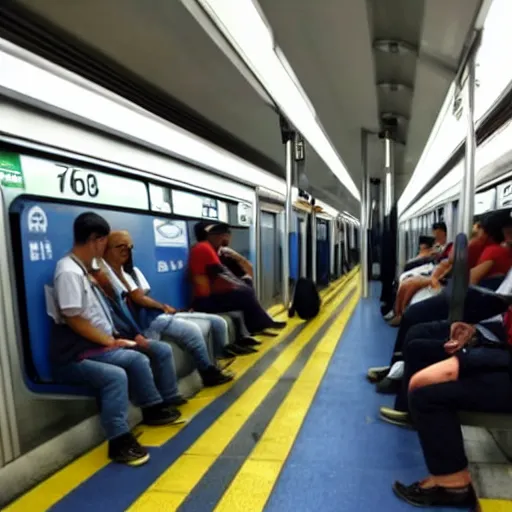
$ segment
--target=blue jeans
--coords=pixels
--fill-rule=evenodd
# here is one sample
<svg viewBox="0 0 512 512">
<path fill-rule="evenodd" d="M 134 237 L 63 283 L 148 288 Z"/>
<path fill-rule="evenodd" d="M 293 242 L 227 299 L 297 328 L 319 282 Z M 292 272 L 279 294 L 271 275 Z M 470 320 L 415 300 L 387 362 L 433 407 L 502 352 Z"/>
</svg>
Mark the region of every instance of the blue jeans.
<svg viewBox="0 0 512 512">
<path fill-rule="evenodd" d="M 214 353 L 217 356 L 222 354 L 225 346 L 229 343 L 229 337 L 228 328 L 226 320 L 219 316 L 207 313 L 189 312 L 176 313 L 175 317 L 194 322 L 199 322 L 203 321 L 207 323 L 209 330 L 211 331 L 213 343 Z"/>
<path fill-rule="evenodd" d="M 60 381 L 71 384 L 83 385 L 94 388 L 99 395 L 101 407 L 100 420 L 109 440 L 129 432 L 128 417 L 128 408 L 130 397 L 135 405 L 144 408 L 170 401 L 179 394 L 171 346 L 165 343 L 151 340 L 147 355 L 136 350 L 119 348 L 58 367 L 54 370 L 55 378 Z"/>
<path fill-rule="evenodd" d="M 160 340 L 163 335 L 169 336 L 179 347 L 191 354 L 199 371 L 203 371 L 212 366 L 204 337 L 199 326 L 187 320 L 178 318 L 176 315 L 162 314 L 155 318 L 149 327 L 144 333 L 147 338 Z"/>
</svg>

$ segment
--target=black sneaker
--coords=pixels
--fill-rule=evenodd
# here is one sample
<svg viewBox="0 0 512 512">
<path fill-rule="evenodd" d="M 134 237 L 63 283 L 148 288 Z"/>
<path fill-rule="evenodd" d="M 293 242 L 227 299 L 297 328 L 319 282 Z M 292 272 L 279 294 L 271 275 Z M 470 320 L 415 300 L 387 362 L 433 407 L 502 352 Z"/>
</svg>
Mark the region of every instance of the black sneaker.
<svg viewBox="0 0 512 512">
<path fill-rule="evenodd" d="M 401 380 L 391 379 L 386 377 L 380 381 L 376 384 L 376 389 L 377 393 L 384 394 L 397 394 L 400 390 L 401 384 Z"/>
<path fill-rule="evenodd" d="M 251 337 L 244 337 L 239 339 L 235 342 L 237 346 L 245 347 L 251 347 L 258 346 L 262 344 L 261 342 Z"/>
<path fill-rule="evenodd" d="M 271 325 L 267 328 L 274 329 L 282 329 L 286 327 L 287 323 L 285 322 L 283 322 L 273 321 Z"/>
<path fill-rule="evenodd" d="M 253 347 L 247 347 L 239 346 L 239 345 L 235 343 L 236 344 L 230 344 L 225 347 L 224 350 L 226 354 L 237 355 L 246 355 L 251 354 L 257 352 Z"/>
<path fill-rule="evenodd" d="M 473 510 L 477 503 L 476 495 L 472 484 L 462 488 L 449 489 L 437 486 L 430 488 L 421 488 L 419 481 L 408 486 L 396 481 L 393 486 L 393 490 L 396 496 L 414 506 L 421 507 L 449 507 L 462 508 L 468 510 Z"/>
<path fill-rule="evenodd" d="M 168 407 L 175 407 L 184 405 L 188 403 L 188 400 L 181 395 L 178 395 L 169 400 L 165 401 L 165 406 Z"/>
<path fill-rule="evenodd" d="M 108 455 L 110 459 L 117 463 L 125 464 L 134 467 L 142 465 L 148 462 L 150 458 L 148 451 L 143 446 L 142 447 L 131 433 L 127 433 L 109 441 L 108 451 Z"/>
<path fill-rule="evenodd" d="M 254 335 L 258 335 L 266 337 L 270 337 L 274 338 L 278 336 L 278 334 L 277 333 L 269 332 L 265 330 L 261 331 L 251 333 Z"/>
<path fill-rule="evenodd" d="M 388 375 L 391 368 L 390 366 L 385 366 L 387 367 L 374 367 L 369 369 L 367 373 L 367 378 L 370 382 L 375 383 L 379 382 L 384 379 Z"/>
<path fill-rule="evenodd" d="M 177 421 L 181 417 L 181 412 L 173 408 L 169 408 L 162 404 L 157 405 L 153 406 L 142 409 L 143 417 L 143 423 L 147 425 L 156 426 L 166 425 L 171 424 Z"/>
<path fill-rule="evenodd" d="M 234 375 L 225 373 L 219 370 L 216 366 L 211 366 L 206 370 L 200 372 L 204 387 L 212 387 L 224 384 L 233 380 Z"/>
<path fill-rule="evenodd" d="M 386 407 L 381 407 L 379 411 L 381 419 L 386 422 L 404 428 L 410 429 L 414 429 L 410 416 L 407 412 L 401 411 Z"/>
</svg>

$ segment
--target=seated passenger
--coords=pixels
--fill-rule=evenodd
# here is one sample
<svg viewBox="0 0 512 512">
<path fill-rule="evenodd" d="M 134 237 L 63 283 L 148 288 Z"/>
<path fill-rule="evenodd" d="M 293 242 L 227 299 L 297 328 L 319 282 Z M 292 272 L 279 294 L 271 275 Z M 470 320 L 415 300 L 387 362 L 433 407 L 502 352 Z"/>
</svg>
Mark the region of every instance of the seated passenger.
<svg viewBox="0 0 512 512">
<path fill-rule="evenodd" d="M 260 305 L 252 288 L 232 274 L 220 261 L 217 252 L 221 246 L 229 229 L 227 224 L 216 223 L 210 225 L 203 229 L 202 224 L 196 225 L 196 236 L 199 241 L 192 247 L 189 258 L 189 269 L 193 284 L 193 306 L 195 310 L 213 313 L 226 313 L 232 311 L 242 311 L 245 323 L 251 334 L 260 333 L 269 328 L 284 328 L 287 323 L 274 321 Z M 207 240 L 201 240 L 204 232 Z"/>
<path fill-rule="evenodd" d="M 415 506 L 473 507 L 477 504 L 467 461 L 458 411 L 473 411 L 491 413 L 512 413 L 512 310 L 504 315 L 500 338 L 492 333 L 479 332 L 470 325 L 458 323 L 452 326 L 450 339 L 442 338 L 437 342 L 439 346 L 442 342 L 449 357 L 417 371 L 409 380 L 409 395 L 410 417 L 417 430 L 425 459 L 430 475 L 423 480 L 408 486 L 396 481 L 392 489 L 398 497 Z"/>
<path fill-rule="evenodd" d="M 176 315 L 176 309 L 166 304 L 161 303 L 146 295 L 144 291 L 124 269 L 123 265 L 131 261 L 133 244 L 128 231 L 115 231 L 108 236 L 108 241 L 100 269 L 103 265 L 110 280 L 116 291 L 127 296 L 136 308 L 140 308 L 142 314 L 136 315 L 138 322 L 146 336 L 155 339 L 160 339 L 163 334 L 170 337 L 184 350 L 192 356 L 205 386 L 214 386 L 223 384 L 232 380 L 234 376 L 223 373 L 211 362 L 207 347 L 200 328 L 194 323 Z M 223 329 L 222 337 L 224 344 L 227 337 L 227 328 L 225 322 L 219 318 L 220 323 L 214 322 Z M 144 281 L 144 285 L 149 286 L 139 269 L 139 275 Z"/>
<path fill-rule="evenodd" d="M 108 223 L 97 214 L 90 212 L 79 215 L 74 222 L 74 243 L 71 253 L 57 262 L 54 278 L 54 289 L 56 304 L 60 312 L 62 323 L 53 327 L 50 354 L 55 379 L 60 382 L 91 387 L 98 393 L 100 404 L 100 420 L 109 441 L 108 455 L 112 460 L 134 466 L 142 465 L 149 460 L 149 453 L 142 447 L 131 433 L 128 423 L 128 412 L 129 398 L 142 410 L 143 422 L 149 425 L 161 425 L 174 423 L 181 414 L 170 406 L 179 395 L 171 348 L 167 344 L 148 340 L 141 336 L 128 340 L 120 337 L 114 327 L 112 318 L 99 290 L 89 274 L 93 259 L 103 256 L 110 230 Z"/>
<path fill-rule="evenodd" d="M 433 252 L 434 244 L 434 239 L 429 236 L 419 236 L 419 249 L 418 253 L 414 259 L 419 259 L 428 257 L 432 256 Z"/>
<path fill-rule="evenodd" d="M 508 271 L 512 264 L 512 257 L 509 249 L 500 245 L 503 240 L 503 223 L 510 223 L 510 217 L 505 217 L 499 212 L 494 212 L 482 219 L 482 228 L 480 234 L 472 240 L 468 246 L 468 264 L 475 260 L 475 253 L 479 254 L 477 262 L 470 271 L 470 283 L 473 285 L 477 284 L 495 290 L 503 281 L 503 277 Z M 444 292 L 428 299 L 410 306 L 405 310 L 397 336 L 390 365 L 386 367 L 376 368 L 369 368 L 368 377 L 372 382 L 379 382 L 385 378 L 394 362 L 401 360 L 401 356 L 395 356 L 402 352 L 403 344 L 408 330 L 416 324 L 447 319 L 449 314 L 448 295 Z M 486 311 L 481 304 L 476 304 L 471 300 L 466 300 L 465 310 L 465 318 L 469 320 L 476 317 L 481 318 L 481 313 Z M 472 295 L 468 292 L 468 298 L 471 299 Z M 469 250 L 472 245 L 473 251 Z"/>
<path fill-rule="evenodd" d="M 215 355 L 219 357 L 238 355 L 245 355 L 257 352 L 254 347 L 261 344 L 261 343 L 251 337 L 246 328 L 239 329 L 237 334 L 235 343 L 230 344 L 227 323 L 224 319 L 217 315 L 212 314 L 188 311 L 189 312 L 180 311 L 175 314 L 176 318 L 188 319 L 197 322 L 206 322 L 212 333 Z M 132 250 L 129 249 L 129 258 L 123 265 L 124 272 L 128 274 L 136 284 L 141 291 L 147 296 L 151 289 L 150 285 L 140 269 L 134 266 Z M 132 299 L 131 304 L 135 317 L 139 320 L 139 324 L 144 325 L 148 323 L 146 308 L 136 303 Z M 111 233 L 111 237 L 118 236 L 124 239 L 124 243 L 129 243 L 129 246 L 133 247 L 132 241 L 128 232 Z M 118 290 L 122 293 L 126 293 L 125 287 L 120 285 L 121 283 L 109 266 L 109 275 L 118 286 Z M 233 320 L 237 321 L 241 313 L 232 312 Z"/>
<path fill-rule="evenodd" d="M 482 221 L 482 226 L 477 235 L 471 239 L 468 245 L 468 265 L 471 270 L 470 277 L 471 284 L 478 284 L 485 280 L 489 280 L 488 285 L 494 287 L 498 286 L 512 263 L 512 256 L 509 250 L 501 245 L 503 241 L 503 227 L 504 218 L 500 213 L 495 212 L 486 216 Z M 420 290 L 429 286 L 434 290 L 433 296 L 442 291 L 441 283 L 451 271 L 454 255 L 452 249 L 448 261 L 440 263 L 433 272 L 431 278 L 421 276 L 409 279 L 401 283 L 395 304 L 395 317 L 390 321 L 390 325 L 399 326 L 404 312 L 415 294 Z"/>
<path fill-rule="evenodd" d="M 471 331 L 466 330 L 459 334 L 453 330 L 459 328 L 459 322 L 450 326 L 448 320 L 424 323 L 413 326 L 408 332 L 403 347 L 403 376 L 400 381 L 396 381 L 396 387 L 397 395 L 393 409 L 385 407 L 381 408 L 381 418 L 388 422 L 400 425 L 408 425 L 409 420 L 408 411 L 408 395 L 409 383 L 412 376 L 421 369 L 450 357 L 454 352 L 453 347 L 445 344 L 450 338 L 459 340 L 469 341 L 462 336 Z M 475 334 L 480 338 L 489 342 L 506 341 L 503 329 L 503 318 L 501 314 L 504 308 L 502 303 L 493 303 L 488 296 L 473 294 L 470 289 L 465 301 L 476 303 L 472 308 L 481 310 L 481 316 L 469 315 L 477 321 L 476 330 L 470 333 Z M 495 293 L 502 295 L 512 295 L 512 269 Z"/>
<path fill-rule="evenodd" d="M 228 227 L 227 231 L 221 239 L 221 247 L 219 248 L 218 253 L 221 263 L 233 273 L 237 277 L 246 284 L 252 287 L 253 285 L 253 266 L 247 259 L 230 247 L 231 237 L 231 232 Z"/>
</svg>

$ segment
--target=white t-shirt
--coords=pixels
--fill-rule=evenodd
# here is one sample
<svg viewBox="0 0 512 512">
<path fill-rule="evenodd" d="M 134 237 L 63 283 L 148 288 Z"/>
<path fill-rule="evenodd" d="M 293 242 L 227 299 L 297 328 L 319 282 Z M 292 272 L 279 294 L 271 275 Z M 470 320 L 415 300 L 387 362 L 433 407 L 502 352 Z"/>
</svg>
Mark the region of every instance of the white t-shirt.
<svg viewBox="0 0 512 512">
<path fill-rule="evenodd" d="M 102 260 L 109 275 L 108 276 L 111 282 L 118 292 L 131 292 L 141 287 L 145 294 L 149 292 L 151 288 L 148 282 L 140 270 L 136 267 L 134 268 L 134 272 L 140 285 L 140 286 L 136 283 L 132 276 L 123 270 L 122 271 L 123 278 L 128 286 L 128 290 L 126 286 L 116 274 L 106 261 Z"/>
<path fill-rule="evenodd" d="M 88 321 L 95 327 L 108 335 L 112 335 L 114 330 L 110 314 L 107 305 L 94 290 L 93 287 L 86 274 L 85 268 L 68 255 L 58 261 L 55 271 L 54 278 L 54 291 L 57 304 L 61 314 L 68 317 L 75 316 L 80 316 Z"/>
</svg>

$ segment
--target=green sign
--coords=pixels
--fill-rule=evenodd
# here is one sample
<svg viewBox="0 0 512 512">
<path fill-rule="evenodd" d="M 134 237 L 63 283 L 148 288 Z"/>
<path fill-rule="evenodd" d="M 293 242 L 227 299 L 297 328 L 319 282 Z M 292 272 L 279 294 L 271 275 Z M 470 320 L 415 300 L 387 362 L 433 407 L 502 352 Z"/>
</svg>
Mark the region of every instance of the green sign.
<svg viewBox="0 0 512 512">
<path fill-rule="evenodd" d="M 24 181 L 20 158 L 18 154 L 0 151 L 0 186 L 15 188 L 24 188 Z"/>
</svg>

